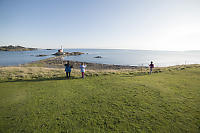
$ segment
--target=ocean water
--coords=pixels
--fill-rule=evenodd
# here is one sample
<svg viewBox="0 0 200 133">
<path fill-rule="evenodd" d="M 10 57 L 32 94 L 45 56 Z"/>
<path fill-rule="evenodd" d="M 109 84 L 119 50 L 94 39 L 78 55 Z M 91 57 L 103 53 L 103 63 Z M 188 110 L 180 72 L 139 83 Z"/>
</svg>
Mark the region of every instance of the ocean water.
<svg viewBox="0 0 200 133">
<path fill-rule="evenodd" d="M 0 66 L 10 66 L 22 64 L 28 63 L 30 62 L 39 60 L 51 57 L 52 57 L 54 56 L 50 54 L 57 51 L 58 50 L 35 50 L 33 51 L 0 51 Z M 49 56 L 39 57 L 37 57 L 35 56 L 40 54 L 44 54 Z"/>
<path fill-rule="evenodd" d="M 98 63 L 108 64 L 123 65 L 142 66 L 140 65 L 147 66 L 152 61 L 154 62 L 155 66 L 170 66 L 174 65 L 191 64 L 200 64 L 200 51 L 164 51 L 142 50 L 133 50 L 111 49 L 64 49 L 65 52 L 83 52 L 86 54 L 75 56 L 68 56 L 64 57 L 64 60 L 68 60 L 85 62 Z M 17 65 L 39 60 L 51 57 L 53 57 L 53 53 L 57 52 L 57 50 L 37 50 L 35 51 L 0 51 L 0 66 L 4 66 Z M 39 57 L 35 56 L 40 54 L 44 54 L 49 56 Z M 103 58 L 93 58 L 97 56 L 101 56 Z"/>
</svg>

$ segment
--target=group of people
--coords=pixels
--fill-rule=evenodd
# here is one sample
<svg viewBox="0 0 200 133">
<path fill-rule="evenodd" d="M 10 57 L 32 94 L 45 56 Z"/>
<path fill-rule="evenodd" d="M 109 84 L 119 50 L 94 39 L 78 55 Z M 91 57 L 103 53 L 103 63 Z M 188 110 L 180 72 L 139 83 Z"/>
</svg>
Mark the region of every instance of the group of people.
<svg viewBox="0 0 200 133">
<path fill-rule="evenodd" d="M 65 67 L 66 77 L 69 78 L 70 78 L 71 68 L 73 68 L 73 66 L 69 64 L 69 60 L 66 65 L 65 63 Z M 85 74 L 85 68 L 88 66 L 83 63 L 81 63 L 80 68 L 81 74 L 83 79 Z M 149 74 L 152 74 L 152 69 L 153 71 L 154 65 L 152 61 L 151 62 L 149 65 L 150 70 Z"/>
<path fill-rule="evenodd" d="M 65 67 L 66 77 L 69 78 L 70 78 L 71 70 L 72 67 L 73 69 L 73 66 L 69 64 L 69 60 L 66 65 L 65 63 Z M 85 69 L 87 65 L 86 65 L 83 63 L 81 63 L 80 67 L 82 78 L 84 78 L 85 73 Z"/>
</svg>

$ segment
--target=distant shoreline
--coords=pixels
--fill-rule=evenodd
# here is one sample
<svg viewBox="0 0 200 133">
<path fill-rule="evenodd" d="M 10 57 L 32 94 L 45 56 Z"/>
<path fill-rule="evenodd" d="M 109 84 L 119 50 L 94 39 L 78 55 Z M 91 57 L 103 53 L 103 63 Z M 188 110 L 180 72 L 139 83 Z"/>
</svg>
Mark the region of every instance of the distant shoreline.
<svg viewBox="0 0 200 133">
<path fill-rule="evenodd" d="M 2 46 L 0 47 L 0 51 L 29 51 L 38 50 L 38 48 L 28 48 L 21 46 L 14 46 L 11 45 L 7 46 Z"/>
</svg>

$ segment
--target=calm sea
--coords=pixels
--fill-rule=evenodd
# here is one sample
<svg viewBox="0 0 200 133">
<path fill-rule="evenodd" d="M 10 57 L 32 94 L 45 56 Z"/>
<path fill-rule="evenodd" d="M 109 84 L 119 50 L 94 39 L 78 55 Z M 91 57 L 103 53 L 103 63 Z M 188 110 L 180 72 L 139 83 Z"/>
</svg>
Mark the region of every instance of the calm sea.
<svg viewBox="0 0 200 133">
<path fill-rule="evenodd" d="M 135 50 L 105 49 L 64 49 L 65 52 L 83 52 L 87 54 L 76 56 L 72 56 L 64 57 L 64 60 L 69 60 L 85 62 L 97 63 L 110 64 L 124 65 L 141 66 L 141 65 L 146 66 L 152 61 L 155 63 L 155 66 L 170 66 L 174 65 L 191 64 L 200 64 L 200 51 L 162 51 L 140 50 Z M 53 57 L 53 53 L 57 52 L 57 50 L 37 50 L 35 51 L 0 51 L 0 66 L 4 66 L 17 65 L 39 60 L 51 57 Z M 35 56 L 40 54 L 44 54 L 49 56 L 39 57 Z M 103 58 L 93 58 L 97 56 L 101 56 Z"/>
</svg>

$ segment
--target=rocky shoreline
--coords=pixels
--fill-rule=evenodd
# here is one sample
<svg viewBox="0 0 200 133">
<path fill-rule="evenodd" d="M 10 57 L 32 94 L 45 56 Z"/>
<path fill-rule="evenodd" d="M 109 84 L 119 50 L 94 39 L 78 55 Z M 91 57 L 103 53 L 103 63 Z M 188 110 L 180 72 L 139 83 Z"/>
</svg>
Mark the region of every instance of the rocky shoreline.
<svg viewBox="0 0 200 133">
<path fill-rule="evenodd" d="M 64 57 L 62 56 L 56 56 L 58 57 L 53 57 L 42 60 L 36 61 L 26 64 L 26 65 L 30 65 L 39 64 L 45 66 L 43 67 L 54 68 L 64 68 L 64 64 L 66 64 L 68 60 L 64 60 Z M 95 63 L 83 62 L 87 65 L 87 69 L 94 70 L 110 69 L 114 70 L 125 69 L 135 69 L 140 68 L 142 67 L 136 66 L 120 65 L 105 64 L 101 64 Z M 71 64 L 75 69 L 79 69 L 81 62 L 77 61 L 68 61 L 70 62 L 70 66 Z M 145 68 L 147 67 L 142 66 Z"/>
</svg>

